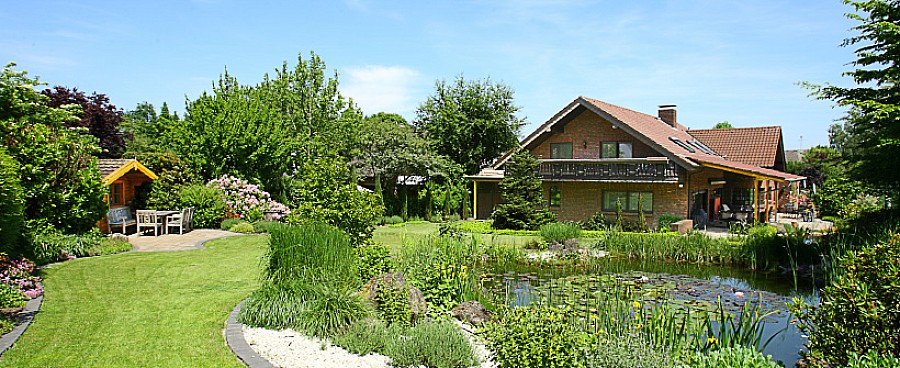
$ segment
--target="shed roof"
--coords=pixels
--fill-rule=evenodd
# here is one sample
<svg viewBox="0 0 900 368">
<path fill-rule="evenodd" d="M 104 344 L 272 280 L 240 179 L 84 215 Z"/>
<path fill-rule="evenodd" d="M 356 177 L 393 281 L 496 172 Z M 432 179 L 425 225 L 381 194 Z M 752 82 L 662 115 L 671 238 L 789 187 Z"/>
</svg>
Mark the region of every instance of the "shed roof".
<svg viewBox="0 0 900 368">
<path fill-rule="evenodd" d="M 139 171 L 151 179 L 154 180 L 158 179 L 158 176 L 145 166 L 135 159 L 100 159 L 98 165 L 99 170 L 104 184 L 108 184 L 113 182 L 133 170 Z"/>
</svg>

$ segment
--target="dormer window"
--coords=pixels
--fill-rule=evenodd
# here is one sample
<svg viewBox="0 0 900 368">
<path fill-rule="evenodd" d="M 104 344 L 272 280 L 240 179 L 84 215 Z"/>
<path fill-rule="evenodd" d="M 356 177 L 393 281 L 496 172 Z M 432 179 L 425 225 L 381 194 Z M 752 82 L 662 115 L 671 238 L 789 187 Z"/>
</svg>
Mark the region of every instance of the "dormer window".
<svg viewBox="0 0 900 368">
<path fill-rule="evenodd" d="M 601 158 L 632 158 L 633 156 L 632 144 L 629 142 L 602 142 L 601 147 Z"/>
<path fill-rule="evenodd" d="M 554 143 L 550 145 L 551 147 L 551 159 L 573 159 L 573 150 L 572 143 Z"/>
</svg>

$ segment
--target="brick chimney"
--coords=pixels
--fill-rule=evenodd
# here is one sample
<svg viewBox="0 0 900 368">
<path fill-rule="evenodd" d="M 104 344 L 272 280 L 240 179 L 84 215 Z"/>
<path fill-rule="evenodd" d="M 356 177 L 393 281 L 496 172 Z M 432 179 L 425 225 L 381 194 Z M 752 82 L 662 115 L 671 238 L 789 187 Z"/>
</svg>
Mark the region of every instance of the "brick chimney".
<svg viewBox="0 0 900 368">
<path fill-rule="evenodd" d="M 659 118 L 670 126 L 678 128 L 678 125 L 676 117 L 676 105 L 659 105 L 658 116 Z"/>
</svg>

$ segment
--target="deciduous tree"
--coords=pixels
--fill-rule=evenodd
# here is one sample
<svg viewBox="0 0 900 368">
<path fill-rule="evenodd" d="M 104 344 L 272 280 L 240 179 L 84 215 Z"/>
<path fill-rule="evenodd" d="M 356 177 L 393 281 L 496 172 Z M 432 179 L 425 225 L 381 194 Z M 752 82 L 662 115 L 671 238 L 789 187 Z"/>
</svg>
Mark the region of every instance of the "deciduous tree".
<svg viewBox="0 0 900 368">
<path fill-rule="evenodd" d="M 78 106 L 53 107 L 49 105 L 49 98 L 37 92 L 36 88 L 44 84 L 39 81 L 28 77 L 27 73 L 13 70 L 15 63 L 6 65 L 0 77 L 0 139 L 10 157 L 17 161 L 19 179 L 25 199 L 24 212 L 25 220 L 33 226 L 45 228 L 49 225 L 68 233 L 84 232 L 90 229 L 106 213 L 106 205 L 102 199 L 106 191 L 102 185 L 95 155 L 99 153 L 97 138 L 67 127 L 66 123 L 76 123 L 80 120 L 76 114 Z"/>
<path fill-rule="evenodd" d="M 439 154 L 446 156 L 464 169 L 465 174 L 475 174 L 483 167 L 514 147 L 518 142 L 518 133 L 524 121 L 516 115 L 520 108 L 514 104 L 512 89 L 506 85 L 488 80 L 467 81 L 460 75 L 453 82 L 438 81 L 435 86 L 435 93 L 419 106 L 414 125 L 423 132 Z"/>
<path fill-rule="evenodd" d="M 897 189 L 900 184 L 900 170 L 896 170 L 900 149 L 900 87 L 897 83 L 900 79 L 900 2 L 891 0 L 877 0 L 859 1 L 843 0 L 854 8 L 855 12 L 846 15 L 860 24 L 852 28 L 858 34 L 843 41 L 842 46 L 855 46 L 857 59 L 850 63 L 856 68 L 843 74 L 852 78 L 857 86 L 843 87 L 832 85 L 819 86 L 806 84 L 817 98 L 835 100 L 839 106 L 849 107 L 849 112 L 845 120 L 847 132 L 858 139 L 861 149 L 853 151 L 850 159 L 855 162 L 850 173 L 854 178 L 874 184 L 885 189 Z"/>
<path fill-rule="evenodd" d="M 87 132 L 99 140 L 101 158 L 119 158 L 125 151 L 125 135 L 118 129 L 123 120 L 123 113 L 115 106 L 110 103 L 107 95 L 95 93 L 89 96 L 75 88 L 70 89 L 66 87 L 57 86 L 51 89 L 43 89 L 42 94 L 49 97 L 47 104 L 51 107 L 58 108 L 67 105 L 77 105 L 82 108 L 76 114 L 79 120 L 63 122 L 66 127 L 73 127 L 86 128 Z"/>
<path fill-rule="evenodd" d="M 360 117 L 357 110 L 337 92 L 337 77 L 326 78 L 324 62 L 313 53 L 308 61 L 299 56 L 297 65 L 290 69 L 286 62 L 273 78 L 267 75 L 259 85 L 242 85 L 226 71 L 210 93 L 205 92 L 197 99 L 188 103 L 186 118 L 166 131 L 167 144 L 180 157 L 191 163 L 201 177 L 212 178 L 227 174 L 232 174 L 262 185 L 278 200 L 282 201 L 285 176 L 292 174 L 305 162 L 322 156 L 345 155 L 349 153 Z"/>
</svg>

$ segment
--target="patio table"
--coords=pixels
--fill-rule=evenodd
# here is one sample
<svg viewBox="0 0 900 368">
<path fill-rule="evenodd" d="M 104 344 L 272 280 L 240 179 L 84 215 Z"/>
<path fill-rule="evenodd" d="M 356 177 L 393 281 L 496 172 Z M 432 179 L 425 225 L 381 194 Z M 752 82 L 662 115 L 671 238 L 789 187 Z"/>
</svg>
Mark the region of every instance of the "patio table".
<svg viewBox="0 0 900 368">
<path fill-rule="evenodd" d="M 168 234 L 168 229 L 166 225 L 167 223 L 167 217 L 171 215 L 180 213 L 180 211 L 168 210 L 157 210 L 156 213 L 158 217 L 158 222 L 160 222 L 163 226 L 163 232 L 164 234 Z"/>
</svg>

